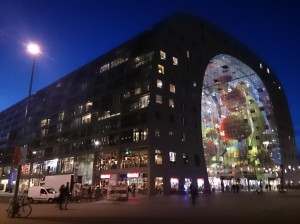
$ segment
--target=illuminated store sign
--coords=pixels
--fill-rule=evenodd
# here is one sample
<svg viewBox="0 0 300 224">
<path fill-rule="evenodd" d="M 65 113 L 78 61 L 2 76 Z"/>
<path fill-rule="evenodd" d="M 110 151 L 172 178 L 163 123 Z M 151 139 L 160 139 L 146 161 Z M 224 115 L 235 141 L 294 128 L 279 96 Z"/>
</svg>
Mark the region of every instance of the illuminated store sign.
<svg viewBox="0 0 300 224">
<path fill-rule="evenodd" d="M 127 176 L 129 178 L 138 178 L 139 177 L 139 173 L 128 173 Z"/>
<path fill-rule="evenodd" d="M 101 177 L 101 179 L 110 179 L 110 174 L 102 174 Z"/>
</svg>

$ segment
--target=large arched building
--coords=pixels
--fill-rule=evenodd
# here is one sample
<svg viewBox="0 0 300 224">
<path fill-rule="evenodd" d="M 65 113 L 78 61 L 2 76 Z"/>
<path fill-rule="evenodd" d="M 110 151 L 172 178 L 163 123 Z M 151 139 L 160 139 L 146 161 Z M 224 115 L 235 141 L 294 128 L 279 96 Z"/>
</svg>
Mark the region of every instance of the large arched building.
<svg viewBox="0 0 300 224">
<path fill-rule="evenodd" d="M 282 87 L 271 68 L 261 59 L 227 34 L 200 18 L 184 14 L 175 14 L 143 33 L 80 68 L 34 94 L 30 99 L 28 124 L 25 133 L 26 145 L 29 151 L 27 162 L 22 165 L 22 175 L 20 181 L 20 188 L 25 189 L 34 184 L 38 184 L 43 177 L 73 174 L 82 177 L 76 180 L 84 184 L 99 184 L 104 188 L 110 185 L 135 183 L 139 191 L 151 195 L 162 192 L 168 194 L 185 190 L 192 182 L 202 191 L 221 190 L 223 186 L 238 184 L 244 189 L 255 189 L 260 185 L 270 185 L 274 190 L 279 184 L 299 185 L 299 165 L 290 115 L 285 95 Z M 20 145 L 22 137 L 22 122 L 26 99 L 0 113 L 1 187 L 14 184 L 15 173 L 11 166 L 15 146 Z"/>
</svg>

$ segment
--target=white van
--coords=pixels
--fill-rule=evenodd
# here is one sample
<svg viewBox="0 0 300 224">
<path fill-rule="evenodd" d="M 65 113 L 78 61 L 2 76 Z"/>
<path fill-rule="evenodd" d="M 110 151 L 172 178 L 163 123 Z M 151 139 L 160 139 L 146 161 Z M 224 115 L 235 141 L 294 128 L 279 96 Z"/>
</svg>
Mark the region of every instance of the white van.
<svg viewBox="0 0 300 224">
<path fill-rule="evenodd" d="M 33 203 L 34 201 L 47 202 L 51 203 L 54 201 L 56 201 L 59 195 L 59 193 L 54 190 L 53 187 L 43 186 L 33 186 L 29 188 L 28 193 L 28 199 L 29 203 Z"/>
</svg>

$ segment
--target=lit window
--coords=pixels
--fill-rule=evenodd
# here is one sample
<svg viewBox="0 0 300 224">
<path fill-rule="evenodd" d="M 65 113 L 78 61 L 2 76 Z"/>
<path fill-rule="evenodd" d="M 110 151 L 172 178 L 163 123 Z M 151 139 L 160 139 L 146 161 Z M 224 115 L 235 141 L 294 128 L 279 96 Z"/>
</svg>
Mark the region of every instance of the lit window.
<svg viewBox="0 0 300 224">
<path fill-rule="evenodd" d="M 135 95 L 137 95 L 141 93 L 141 87 L 139 87 L 134 90 Z"/>
<path fill-rule="evenodd" d="M 169 105 L 172 109 L 173 108 L 175 107 L 174 100 L 173 99 L 169 99 Z"/>
<path fill-rule="evenodd" d="M 163 162 L 162 154 L 161 150 L 156 149 L 155 152 L 155 164 L 162 164 L 163 163 L 162 160 Z"/>
<path fill-rule="evenodd" d="M 169 131 L 169 136 L 170 138 L 174 138 L 175 133 L 173 132 L 175 131 Z"/>
<path fill-rule="evenodd" d="M 91 122 L 91 114 L 88 114 L 82 117 L 82 124 L 92 123 Z"/>
<path fill-rule="evenodd" d="M 186 134 L 184 133 L 182 133 L 182 142 L 186 141 Z"/>
<path fill-rule="evenodd" d="M 166 58 L 166 53 L 162 51 L 160 51 L 160 58 L 163 60 L 167 59 Z"/>
<path fill-rule="evenodd" d="M 175 57 L 173 57 L 173 65 L 178 65 L 178 59 Z"/>
<path fill-rule="evenodd" d="M 65 115 L 64 112 L 62 112 L 58 114 L 58 120 L 61 121 L 63 120 Z"/>
<path fill-rule="evenodd" d="M 156 129 L 155 131 L 155 135 L 156 137 L 160 137 L 160 130 Z"/>
<path fill-rule="evenodd" d="M 170 92 L 175 93 L 175 85 L 171 84 L 170 85 Z"/>
<path fill-rule="evenodd" d="M 261 70 L 263 67 L 261 62 L 260 65 Z"/>
<path fill-rule="evenodd" d="M 182 156 L 184 165 L 188 165 L 189 164 L 188 155 L 187 153 L 183 153 Z"/>
<path fill-rule="evenodd" d="M 100 73 L 104 72 L 108 70 L 109 70 L 110 66 L 110 64 L 108 63 L 100 67 Z"/>
<path fill-rule="evenodd" d="M 164 74 L 164 66 L 160 65 L 158 65 L 158 71 L 160 74 Z"/>
<path fill-rule="evenodd" d="M 41 123 L 41 127 L 43 127 L 47 125 L 49 125 L 50 121 L 50 119 L 43 119 L 42 121 L 41 119 L 40 125 Z"/>
<path fill-rule="evenodd" d="M 156 95 L 156 103 L 162 104 L 162 96 L 160 95 Z"/>
<path fill-rule="evenodd" d="M 269 75 L 270 72 L 269 68 L 267 68 L 267 72 Z"/>
<path fill-rule="evenodd" d="M 175 163 L 176 161 L 176 153 L 174 152 L 169 152 L 169 154 L 170 162 L 171 162 Z"/>
<path fill-rule="evenodd" d="M 157 86 L 158 88 L 162 88 L 163 84 L 161 80 L 157 79 Z"/>
<path fill-rule="evenodd" d="M 193 87 L 197 87 L 196 81 L 193 82 Z"/>
<path fill-rule="evenodd" d="M 190 58 L 190 53 L 191 52 L 187 51 L 187 58 Z"/>
</svg>

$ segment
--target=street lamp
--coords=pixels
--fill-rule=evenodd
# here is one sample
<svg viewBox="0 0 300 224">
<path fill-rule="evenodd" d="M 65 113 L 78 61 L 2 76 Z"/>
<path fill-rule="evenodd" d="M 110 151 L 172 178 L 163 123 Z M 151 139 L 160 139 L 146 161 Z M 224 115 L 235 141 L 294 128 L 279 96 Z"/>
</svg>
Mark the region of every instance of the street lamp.
<svg viewBox="0 0 300 224">
<path fill-rule="evenodd" d="M 28 109 L 30 100 L 32 93 L 32 85 L 34 73 L 35 63 L 36 56 L 41 53 L 40 49 L 38 45 L 33 43 L 31 43 L 27 45 L 27 52 L 33 55 L 33 60 L 31 72 L 29 88 L 28 96 L 26 101 L 26 105 L 24 118 L 24 122 L 22 138 L 22 145 L 24 148 L 25 143 L 26 131 L 28 116 Z M 17 173 L 16 182 L 13 200 L 13 204 L 12 217 L 14 217 L 16 215 L 17 209 L 19 184 L 20 180 L 21 172 L 21 165 L 19 164 L 17 169 Z"/>
</svg>

